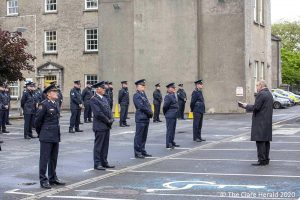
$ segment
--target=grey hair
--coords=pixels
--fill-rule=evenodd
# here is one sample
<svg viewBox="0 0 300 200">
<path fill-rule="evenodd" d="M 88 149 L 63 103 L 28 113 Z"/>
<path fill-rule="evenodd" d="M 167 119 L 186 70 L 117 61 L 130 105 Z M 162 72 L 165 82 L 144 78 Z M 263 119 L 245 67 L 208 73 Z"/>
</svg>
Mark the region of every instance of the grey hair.
<svg viewBox="0 0 300 200">
<path fill-rule="evenodd" d="M 262 86 L 263 88 L 267 87 L 267 84 L 265 80 L 260 80 L 260 82 L 259 80 L 257 84 Z"/>
</svg>

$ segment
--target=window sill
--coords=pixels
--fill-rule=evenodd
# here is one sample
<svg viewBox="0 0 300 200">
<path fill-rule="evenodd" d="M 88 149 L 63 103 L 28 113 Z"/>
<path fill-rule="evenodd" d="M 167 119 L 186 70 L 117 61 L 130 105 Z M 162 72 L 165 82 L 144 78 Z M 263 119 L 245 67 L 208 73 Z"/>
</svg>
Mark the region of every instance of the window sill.
<svg viewBox="0 0 300 200">
<path fill-rule="evenodd" d="M 58 53 L 59 52 L 43 52 L 43 56 L 52 55 L 56 55 L 57 57 Z"/>
<path fill-rule="evenodd" d="M 254 20 L 254 24 L 257 26 L 261 25 L 258 23 L 260 22 L 255 21 Z"/>
<path fill-rule="evenodd" d="M 83 54 L 98 54 L 98 51 L 83 51 Z"/>
<path fill-rule="evenodd" d="M 15 13 L 17 14 L 7 14 L 6 17 L 15 17 L 19 16 L 19 13 Z"/>
<path fill-rule="evenodd" d="M 46 11 L 42 14 L 46 15 L 51 14 L 58 14 L 58 12 L 56 11 L 47 11 L 49 12 Z"/>
<path fill-rule="evenodd" d="M 84 12 L 98 12 L 98 8 L 95 8 L 91 9 L 86 9 L 82 11 Z"/>
</svg>

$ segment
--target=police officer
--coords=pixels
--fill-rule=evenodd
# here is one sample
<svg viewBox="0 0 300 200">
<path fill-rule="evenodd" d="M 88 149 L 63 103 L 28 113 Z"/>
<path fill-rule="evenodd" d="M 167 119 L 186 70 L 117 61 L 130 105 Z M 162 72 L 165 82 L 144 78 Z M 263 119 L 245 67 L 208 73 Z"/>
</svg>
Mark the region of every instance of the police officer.
<svg viewBox="0 0 300 200">
<path fill-rule="evenodd" d="M 202 80 L 199 80 L 194 82 L 196 87 L 192 94 L 191 102 L 190 104 L 191 112 L 193 112 L 193 118 L 194 116 L 193 123 L 193 140 L 197 142 L 201 142 L 206 140 L 201 137 L 201 132 L 203 120 L 203 115 L 205 112 L 205 104 L 203 94 L 202 95 L 203 84 Z"/>
<path fill-rule="evenodd" d="M 9 108 L 9 99 L 7 95 L 5 93 L 5 85 L 4 83 L 0 83 L 0 133 L 8 133 L 10 132 L 6 130 L 6 124 L 7 118 L 6 120 L 8 110 Z"/>
<path fill-rule="evenodd" d="M 109 145 L 110 130 L 114 121 L 111 109 L 110 108 L 108 100 L 104 97 L 105 91 L 105 83 L 106 82 L 102 81 L 92 86 L 92 87 L 96 89 L 96 94 L 91 98 L 90 102 L 94 117 L 93 124 L 93 131 L 95 132 L 94 151 L 94 169 L 99 170 L 104 170 L 107 168 L 114 168 L 114 166 L 108 164 L 107 158 Z"/>
<path fill-rule="evenodd" d="M 58 97 L 57 101 L 59 104 L 59 108 L 62 109 L 63 97 L 62 92 L 59 85 L 57 85 L 57 93 Z"/>
<path fill-rule="evenodd" d="M 111 92 L 109 86 L 109 81 L 106 81 L 105 84 L 105 94 L 104 95 L 108 102 L 110 106 L 110 108 L 112 108 L 111 105 L 112 105 Z"/>
<path fill-rule="evenodd" d="M 87 123 L 91 123 L 92 121 L 92 112 L 90 104 L 90 99 L 92 98 L 93 94 L 91 84 L 89 81 L 85 83 L 87 84 L 86 88 L 82 91 L 82 99 L 84 103 L 84 122 Z"/>
<path fill-rule="evenodd" d="M 9 120 L 10 103 L 11 101 L 10 89 L 8 85 L 6 85 L 5 88 L 5 93 L 3 93 L 7 96 L 8 100 L 8 104 L 9 106 L 7 111 L 6 112 L 6 125 L 12 125 Z"/>
<path fill-rule="evenodd" d="M 108 83 L 109 89 L 110 93 L 109 91 L 110 97 L 110 101 L 111 99 L 110 103 L 111 111 L 113 108 L 113 83 L 111 82 Z"/>
<path fill-rule="evenodd" d="M 153 93 L 153 99 L 154 109 L 154 113 L 153 122 L 156 123 L 158 122 L 162 122 L 159 117 L 160 111 L 162 100 L 162 95 L 160 89 L 160 83 L 157 83 L 155 86 L 156 88 L 154 92 Z"/>
<path fill-rule="evenodd" d="M 80 130 L 79 127 L 80 121 L 81 109 L 83 108 L 83 104 L 82 99 L 80 88 L 81 87 L 80 80 L 76 80 L 78 81 L 74 81 L 74 87 L 71 89 L 70 94 L 70 103 L 71 115 L 70 122 L 69 133 L 82 132 L 84 131 L 82 130 Z M 74 128 L 75 126 L 75 130 L 74 132 Z"/>
<path fill-rule="evenodd" d="M 134 141 L 134 148 L 135 158 L 140 158 L 142 159 L 146 157 L 150 157 L 153 155 L 148 154 L 146 150 L 145 151 L 145 146 L 147 138 L 148 131 L 150 118 L 152 118 L 153 114 L 150 103 L 149 102 L 145 93 L 145 79 L 141 79 L 143 80 L 136 81 L 135 83 L 137 91 L 136 92 L 133 97 L 133 101 L 136 109 L 135 117 L 136 127 L 136 131 Z"/>
<path fill-rule="evenodd" d="M 174 149 L 174 147 L 180 147 L 174 142 L 176 126 L 178 111 L 178 103 L 175 94 L 176 90 L 175 83 L 171 83 L 166 86 L 167 88 L 167 94 L 164 99 L 163 112 L 165 116 L 166 120 L 167 131 L 166 136 L 166 148 L 169 148 Z"/>
<path fill-rule="evenodd" d="M 122 88 L 119 91 L 118 99 L 118 103 L 119 103 L 121 108 L 120 119 L 120 127 L 124 127 L 129 126 L 126 121 L 128 113 L 129 101 L 129 95 L 127 81 L 122 81 L 121 84 L 122 84 Z"/>
<path fill-rule="evenodd" d="M 179 84 L 179 86 L 178 84 L 179 88 L 177 92 L 178 103 L 179 107 L 178 114 L 178 119 L 182 119 L 183 120 L 185 119 L 184 116 L 185 105 L 187 100 L 186 93 L 183 88 L 183 84 Z"/>
<path fill-rule="evenodd" d="M 21 106 L 23 110 L 24 118 L 24 138 L 27 139 L 35 138 L 33 135 L 32 130 L 32 126 L 36 110 L 36 103 L 34 97 L 34 83 L 30 81 L 25 84 L 26 88 L 26 89 L 23 93 L 23 95 L 21 99 Z"/>
<path fill-rule="evenodd" d="M 64 185 L 66 184 L 59 180 L 56 174 L 57 159 L 58 155 L 60 138 L 61 138 L 60 132 L 59 119 L 60 115 L 60 111 L 58 103 L 56 102 L 57 98 L 57 89 L 54 84 L 52 84 L 46 88 L 43 92 L 47 95 L 47 100 L 42 101 L 39 106 L 36 117 L 35 122 L 36 130 L 39 136 L 40 146 L 39 176 L 40 182 L 41 187 L 47 189 L 51 189 L 51 185 Z M 46 173 L 48 167 L 48 179 Z"/>
</svg>

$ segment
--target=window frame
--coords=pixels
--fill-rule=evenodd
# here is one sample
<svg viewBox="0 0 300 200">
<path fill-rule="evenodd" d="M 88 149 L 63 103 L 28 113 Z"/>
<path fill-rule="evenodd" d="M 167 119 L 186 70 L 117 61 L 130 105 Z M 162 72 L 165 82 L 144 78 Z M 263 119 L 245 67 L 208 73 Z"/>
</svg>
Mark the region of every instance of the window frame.
<svg viewBox="0 0 300 200">
<path fill-rule="evenodd" d="M 94 81 L 92 85 L 97 83 L 99 79 L 98 75 L 96 74 L 84 74 L 84 80 L 85 80 L 84 84 L 85 88 L 87 86 L 86 82 L 87 84 L 87 81 Z M 96 77 L 96 80 L 92 79 L 94 80 L 91 79 L 88 79 L 88 77 Z"/>
<path fill-rule="evenodd" d="M 57 5 L 57 0 L 55 0 L 55 7 L 56 9 L 54 10 L 47 10 L 48 6 L 47 2 L 48 4 L 48 0 L 45 0 L 44 3 L 44 9 L 45 13 L 57 13 Z"/>
<path fill-rule="evenodd" d="M 7 16 L 14 16 L 19 15 L 19 0 L 6 0 L 7 12 Z M 17 4 L 18 5 L 14 7 L 10 7 L 10 2 L 16 2 Z M 10 13 L 10 9 L 16 9 L 16 12 L 12 13 Z"/>
<path fill-rule="evenodd" d="M 20 81 L 17 81 L 9 83 L 9 86 L 11 99 L 19 99 L 20 97 Z M 16 95 L 14 95 L 12 94 L 12 90 L 13 88 L 17 88 L 13 91 L 16 91 Z"/>
<path fill-rule="evenodd" d="M 99 5 L 99 1 L 97 0 L 96 0 L 97 4 L 97 6 L 96 7 L 92 7 L 88 8 L 87 3 L 88 5 L 88 1 L 90 2 L 93 0 L 86 0 L 85 1 L 85 10 L 98 10 Z"/>
<path fill-rule="evenodd" d="M 258 75 L 259 77 L 258 71 L 259 65 L 259 61 L 255 61 L 254 66 L 253 76 L 254 82 L 254 92 L 256 93 L 257 92 L 256 89 L 256 84 L 258 81 Z"/>
<path fill-rule="evenodd" d="M 265 62 L 261 62 L 260 69 L 260 79 L 263 80 L 265 79 L 265 70 L 264 72 L 265 68 Z"/>
<path fill-rule="evenodd" d="M 85 52 L 98 52 L 99 50 L 99 32 L 98 28 L 86 28 L 84 32 L 85 36 Z M 88 49 L 89 44 L 88 43 L 88 37 L 87 39 L 88 34 L 86 33 L 90 30 L 97 30 L 97 35 L 96 33 L 97 39 L 97 49 Z"/>
<path fill-rule="evenodd" d="M 57 53 L 57 31 L 55 30 L 47 30 L 45 31 L 44 32 L 44 52 L 47 53 Z M 55 40 L 51 40 L 51 43 L 54 43 L 53 41 L 55 41 L 55 46 L 55 50 L 48 50 L 47 47 L 48 47 L 47 42 L 47 33 L 50 32 L 55 32 Z M 50 41 L 49 42 L 50 44 Z"/>
<path fill-rule="evenodd" d="M 254 0 L 254 21 L 255 23 L 259 23 L 260 19 L 259 21 L 259 0 Z"/>
<path fill-rule="evenodd" d="M 263 0 L 259 0 L 259 23 L 262 25 L 264 25 L 265 17 L 264 19 L 265 12 L 264 14 L 265 10 L 265 1 Z"/>
</svg>

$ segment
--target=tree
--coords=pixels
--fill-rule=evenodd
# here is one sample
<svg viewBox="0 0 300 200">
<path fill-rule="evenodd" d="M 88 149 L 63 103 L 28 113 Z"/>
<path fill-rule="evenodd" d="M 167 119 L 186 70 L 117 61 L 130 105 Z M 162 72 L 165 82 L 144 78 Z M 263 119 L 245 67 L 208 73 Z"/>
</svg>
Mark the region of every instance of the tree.
<svg viewBox="0 0 300 200">
<path fill-rule="evenodd" d="M 32 63 L 35 59 L 35 57 L 29 53 L 26 52 L 26 48 L 28 45 L 27 41 L 23 38 L 21 32 L 14 32 L 4 31 L 0 29 L 0 81 L 13 81 L 24 80 L 22 71 L 27 71 L 31 72 L 35 70 Z"/>
</svg>

